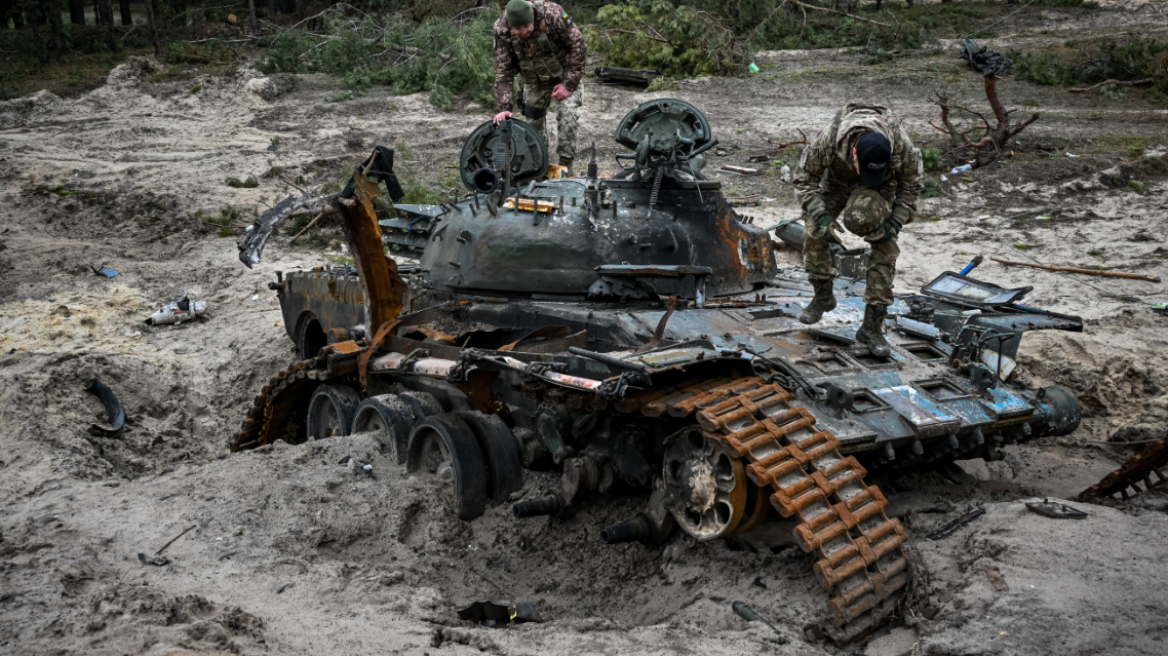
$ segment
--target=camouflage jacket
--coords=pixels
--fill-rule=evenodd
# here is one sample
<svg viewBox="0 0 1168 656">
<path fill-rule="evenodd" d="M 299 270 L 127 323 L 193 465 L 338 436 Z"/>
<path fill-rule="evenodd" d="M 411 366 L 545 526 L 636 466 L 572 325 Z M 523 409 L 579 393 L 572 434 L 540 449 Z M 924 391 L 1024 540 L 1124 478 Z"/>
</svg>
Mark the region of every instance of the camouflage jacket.
<svg viewBox="0 0 1168 656">
<path fill-rule="evenodd" d="M 826 199 L 830 196 L 845 199 L 856 189 L 862 186 L 852 158 L 852 149 L 859 136 L 870 131 L 879 132 L 888 138 L 892 146 L 890 171 L 878 193 L 893 205 L 891 220 L 901 227 L 912 221 L 916 211 L 916 202 L 923 188 L 923 162 L 920 153 L 897 117 L 888 108 L 875 105 L 849 104 L 836 115 L 828 129 L 821 132 L 803 152 L 794 176 L 795 190 L 805 217 L 813 219 L 828 213 Z"/>
<path fill-rule="evenodd" d="M 531 4 L 534 11 L 536 28 L 530 38 L 512 40 L 505 13 L 494 24 L 496 72 L 495 81 L 496 111 L 512 111 L 514 102 L 514 78 L 520 74 L 527 83 L 542 83 L 563 84 L 573 93 L 579 87 L 585 71 L 587 48 L 582 34 L 561 6 L 555 3 L 533 0 Z M 546 48 L 541 44 L 540 37 L 545 35 L 543 42 L 550 47 Z"/>
</svg>

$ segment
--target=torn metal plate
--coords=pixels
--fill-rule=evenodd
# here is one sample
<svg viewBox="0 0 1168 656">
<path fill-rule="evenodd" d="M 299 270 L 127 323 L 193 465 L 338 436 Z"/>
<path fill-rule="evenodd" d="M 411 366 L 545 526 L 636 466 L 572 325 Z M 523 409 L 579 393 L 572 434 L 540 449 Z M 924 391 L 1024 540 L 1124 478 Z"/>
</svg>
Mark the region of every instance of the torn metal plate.
<svg viewBox="0 0 1168 656">
<path fill-rule="evenodd" d="M 1055 519 L 1083 519 L 1088 517 L 1088 513 L 1064 504 L 1047 499 L 1042 502 L 1029 502 L 1024 505 L 1031 511 L 1044 516 Z"/>
<path fill-rule="evenodd" d="M 922 287 L 921 292 L 925 295 L 977 307 L 988 307 L 1010 304 L 1020 300 L 1028 293 L 1033 290 L 1032 286 L 1009 289 L 951 272 L 944 272 L 934 280 Z"/>
</svg>

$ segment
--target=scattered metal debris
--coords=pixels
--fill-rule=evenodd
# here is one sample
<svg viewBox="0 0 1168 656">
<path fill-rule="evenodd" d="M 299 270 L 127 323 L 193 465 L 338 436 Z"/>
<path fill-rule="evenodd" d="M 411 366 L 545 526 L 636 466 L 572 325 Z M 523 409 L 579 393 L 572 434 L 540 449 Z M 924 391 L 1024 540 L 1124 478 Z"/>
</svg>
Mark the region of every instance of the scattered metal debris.
<svg viewBox="0 0 1168 656">
<path fill-rule="evenodd" d="M 986 513 L 985 507 L 980 507 L 948 523 L 938 529 L 928 536 L 930 540 L 939 540 L 949 536 L 962 527 Z"/>
<path fill-rule="evenodd" d="M 93 271 L 95 275 L 107 278 L 111 278 L 119 274 L 119 271 L 113 269 L 105 266 L 100 267 L 96 267 L 90 266 Z"/>
<path fill-rule="evenodd" d="M 206 301 L 191 301 L 186 292 L 175 301 L 165 306 L 151 315 L 144 323 L 152 326 L 173 324 L 177 326 L 184 322 L 196 319 L 206 312 L 207 305 Z"/>
<path fill-rule="evenodd" d="M 91 424 L 88 431 L 92 434 L 101 437 L 116 438 L 122 437 L 124 431 L 125 414 L 117 397 L 108 386 L 96 380 L 89 380 L 85 386 L 85 390 L 97 397 L 102 402 L 109 417 L 110 428 L 106 428 L 97 424 Z"/>
<path fill-rule="evenodd" d="M 477 622 L 489 627 L 500 627 L 513 625 L 526 622 L 541 623 L 545 621 L 530 602 L 519 602 L 512 606 L 486 601 L 478 601 L 456 610 L 461 619 Z"/>
<path fill-rule="evenodd" d="M 771 622 L 757 613 L 742 601 L 736 601 L 732 603 L 732 610 L 745 620 L 749 622 L 759 622 L 771 628 L 779 637 L 779 643 L 783 644 L 787 642 L 786 636 Z M 759 583 L 759 579 L 755 579 L 755 584 Z M 761 587 L 767 587 L 763 584 Z"/>
<path fill-rule="evenodd" d="M 1041 502 L 1029 502 L 1025 504 L 1029 510 L 1038 514 L 1054 519 L 1083 519 L 1088 517 L 1088 513 L 1059 502 L 1052 501 L 1048 498 Z"/>
</svg>

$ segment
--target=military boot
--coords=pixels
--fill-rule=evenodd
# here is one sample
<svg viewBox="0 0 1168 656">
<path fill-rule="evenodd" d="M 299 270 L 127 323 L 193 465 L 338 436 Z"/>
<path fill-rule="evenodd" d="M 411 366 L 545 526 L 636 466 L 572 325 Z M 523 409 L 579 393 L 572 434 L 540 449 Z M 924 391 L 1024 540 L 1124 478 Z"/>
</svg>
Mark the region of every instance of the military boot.
<svg viewBox="0 0 1168 656">
<path fill-rule="evenodd" d="M 832 279 L 821 280 L 812 278 L 810 282 L 814 289 L 815 293 L 814 299 L 804 309 L 799 318 L 802 323 L 813 324 L 819 322 L 823 314 L 836 308 L 836 302 L 833 292 L 833 283 Z"/>
<path fill-rule="evenodd" d="M 565 167 L 566 171 L 563 177 L 573 177 L 573 166 L 574 158 L 561 156 L 559 159 L 559 165 Z"/>
<path fill-rule="evenodd" d="M 887 307 L 867 303 L 863 323 L 856 333 L 856 341 L 868 345 L 870 353 L 876 357 L 887 358 L 891 353 L 891 347 L 885 338 L 883 332 L 883 326 L 887 311 Z"/>
</svg>

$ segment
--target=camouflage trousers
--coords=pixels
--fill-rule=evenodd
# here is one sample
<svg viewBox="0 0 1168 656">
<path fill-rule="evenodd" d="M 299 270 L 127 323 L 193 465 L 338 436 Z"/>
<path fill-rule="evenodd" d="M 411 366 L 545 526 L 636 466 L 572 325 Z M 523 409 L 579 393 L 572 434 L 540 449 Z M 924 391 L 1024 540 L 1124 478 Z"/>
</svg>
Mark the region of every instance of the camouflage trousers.
<svg viewBox="0 0 1168 656">
<path fill-rule="evenodd" d="M 896 261 L 900 253 L 896 238 L 887 241 L 872 244 L 866 274 L 866 288 L 864 296 L 864 303 L 886 307 L 894 303 L 893 288 Z M 825 280 L 833 280 L 837 273 L 833 268 L 829 247 L 833 242 L 826 229 L 821 229 L 816 223 L 814 218 L 805 217 L 805 225 L 803 257 L 803 266 L 810 278 Z M 839 216 L 847 202 L 848 194 L 842 196 L 830 195 L 825 198 L 828 211 L 832 216 Z"/>
<path fill-rule="evenodd" d="M 547 110 L 554 102 L 556 106 L 557 141 L 553 152 L 546 128 L 547 116 L 533 120 L 525 119 L 538 131 L 548 145 L 550 153 L 554 152 L 561 161 L 575 159 L 577 155 L 577 135 L 579 119 L 579 110 L 582 104 L 583 84 L 564 101 L 556 101 L 551 97 L 556 82 L 531 84 L 524 82 L 522 86 L 521 102 L 529 106 Z M 556 160 L 552 158 L 551 163 L 556 164 Z"/>
</svg>

